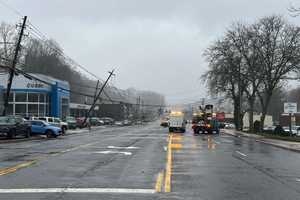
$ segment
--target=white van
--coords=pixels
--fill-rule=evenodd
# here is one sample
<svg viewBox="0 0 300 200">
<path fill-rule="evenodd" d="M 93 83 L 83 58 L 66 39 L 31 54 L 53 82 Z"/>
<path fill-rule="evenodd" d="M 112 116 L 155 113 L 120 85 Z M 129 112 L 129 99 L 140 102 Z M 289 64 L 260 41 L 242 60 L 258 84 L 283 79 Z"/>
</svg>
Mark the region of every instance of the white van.
<svg viewBox="0 0 300 200">
<path fill-rule="evenodd" d="M 187 122 L 185 118 L 184 113 L 180 112 L 171 112 L 169 116 L 169 132 L 172 132 L 179 131 L 183 133 L 185 132 L 186 128 L 186 124 Z"/>
</svg>

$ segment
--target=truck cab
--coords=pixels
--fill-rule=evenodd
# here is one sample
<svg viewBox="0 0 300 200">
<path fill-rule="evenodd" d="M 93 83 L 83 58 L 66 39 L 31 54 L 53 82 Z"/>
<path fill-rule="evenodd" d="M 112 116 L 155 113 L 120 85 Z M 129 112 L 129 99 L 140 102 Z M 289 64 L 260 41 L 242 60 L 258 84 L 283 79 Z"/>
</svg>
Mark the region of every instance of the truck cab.
<svg viewBox="0 0 300 200">
<path fill-rule="evenodd" d="M 186 125 L 187 121 L 186 120 L 183 112 L 171 112 L 169 116 L 169 132 L 172 132 L 179 131 L 183 133 L 186 131 Z"/>
</svg>

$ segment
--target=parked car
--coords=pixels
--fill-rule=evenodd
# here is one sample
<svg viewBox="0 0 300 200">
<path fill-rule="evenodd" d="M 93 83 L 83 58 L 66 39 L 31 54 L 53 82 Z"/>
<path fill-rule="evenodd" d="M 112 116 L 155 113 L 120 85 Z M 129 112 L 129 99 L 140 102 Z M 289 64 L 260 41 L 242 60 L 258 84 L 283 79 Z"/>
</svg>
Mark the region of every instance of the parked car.
<svg viewBox="0 0 300 200">
<path fill-rule="evenodd" d="M 104 123 L 104 125 L 113 125 L 114 123 L 114 119 L 113 119 L 109 117 L 103 117 L 99 119 L 102 120 Z"/>
<path fill-rule="evenodd" d="M 6 137 L 9 138 L 13 138 L 17 136 L 18 135 L 23 135 L 27 138 L 30 137 L 31 133 L 31 126 L 30 122 L 29 122 L 21 117 L 22 116 L 1 116 L 0 119 L 0 133 L 2 133 L 6 134 Z"/>
<path fill-rule="evenodd" d="M 104 121 L 99 119 L 98 117 L 91 117 L 90 120 L 90 124 L 93 126 L 99 126 L 104 125 Z"/>
<path fill-rule="evenodd" d="M 126 120 L 123 121 L 123 125 L 125 126 L 129 126 L 132 125 L 132 121 L 126 119 Z"/>
<path fill-rule="evenodd" d="M 61 128 L 54 126 L 44 121 L 40 120 L 31 120 L 31 131 L 32 133 L 45 135 L 49 138 L 54 137 L 56 137 L 62 134 L 62 132 Z"/>
<path fill-rule="evenodd" d="M 68 124 L 67 123 L 62 121 L 58 118 L 52 117 L 32 117 L 32 120 L 41 120 L 46 122 L 54 126 L 61 128 L 62 132 L 62 134 L 66 134 L 65 133 L 68 128 Z"/>
<path fill-rule="evenodd" d="M 117 126 L 123 126 L 124 125 L 123 121 L 116 121 L 113 123 Z"/>
<path fill-rule="evenodd" d="M 298 126 L 292 126 L 291 129 L 292 127 L 291 132 L 292 130 L 292 135 L 297 136 L 300 134 L 300 127 Z M 285 127 L 282 127 L 285 132 L 289 134 L 290 132 L 290 130 L 288 126 L 283 126 Z"/>
<path fill-rule="evenodd" d="M 235 129 L 235 125 L 231 123 L 224 123 L 225 127 L 223 128 L 228 129 Z"/>
<path fill-rule="evenodd" d="M 54 118 L 54 122 L 57 123 L 59 123 L 59 127 L 61 128 L 62 132 L 62 134 L 65 134 L 68 129 L 69 129 L 68 124 L 69 123 L 64 122 L 59 118 Z"/>
<path fill-rule="evenodd" d="M 76 119 L 77 127 L 82 128 L 86 127 L 90 120 L 91 119 L 87 118 L 86 123 L 87 124 L 83 124 L 85 117 L 77 117 Z"/>
<path fill-rule="evenodd" d="M 77 123 L 75 118 L 70 116 L 66 117 L 65 121 L 68 125 L 68 129 L 76 129 L 77 127 Z"/>
</svg>

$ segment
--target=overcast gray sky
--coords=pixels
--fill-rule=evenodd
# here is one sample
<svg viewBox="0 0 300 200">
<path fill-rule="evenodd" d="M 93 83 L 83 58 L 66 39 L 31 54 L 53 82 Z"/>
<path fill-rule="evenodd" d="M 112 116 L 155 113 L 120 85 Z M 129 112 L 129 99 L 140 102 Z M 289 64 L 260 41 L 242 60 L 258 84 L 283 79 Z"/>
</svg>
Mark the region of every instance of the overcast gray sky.
<svg viewBox="0 0 300 200">
<path fill-rule="evenodd" d="M 292 4 L 300 6 L 300 1 L 273 0 L 156 0 L 46 0 L 0 0 L 7 3 L 29 17 L 30 21 L 49 37 L 55 39 L 65 50 L 66 54 L 91 71 L 104 79 L 107 75 L 107 71 L 113 68 L 117 69 L 114 84 L 119 87 L 125 89 L 129 87 L 146 90 L 152 90 L 165 94 L 169 103 L 191 102 L 197 100 L 206 95 L 206 89 L 199 79 L 200 75 L 207 69 L 207 65 L 202 56 L 203 50 L 213 41 L 222 35 L 224 31 L 232 22 L 237 21 L 251 22 L 260 17 L 272 14 L 281 14 L 292 22 L 297 23 L 300 19 L 290 17 L 287 8 Z M 0 4 L 0 20 L 15 23 L 21 18 Z"/>
</svg>

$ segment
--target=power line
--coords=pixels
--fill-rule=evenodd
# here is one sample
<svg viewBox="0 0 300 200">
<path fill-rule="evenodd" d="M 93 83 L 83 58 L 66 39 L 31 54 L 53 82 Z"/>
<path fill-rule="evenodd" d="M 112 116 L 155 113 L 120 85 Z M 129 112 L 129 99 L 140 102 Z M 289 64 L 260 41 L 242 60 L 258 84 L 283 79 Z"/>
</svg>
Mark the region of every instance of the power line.
<svg viewBox="0 0 300 200">
<path fill-rule="evenodd" d="M 0 0 L 0 4 L 1 4 L 5 7 L 11 11 L 16 15 L 20 17 L 21 16 L 22 18 L 23 15 L 16 9 L 8 4 L 8 3 L 1 0 Z"/>
<path fill-rule="evenodd" d="M 70 57 L 66 55 L 63 51 L 63 49 L 59 49 L 55 48 L 54 47 L 49 45 L 47 42 L 49 40 L 47 36 L 36 26 L 34 25 L 29 21 L 28 24 L 30 25 L 27 25 L 30 30 L 31 30 L 30 33 L 43 42 L 49 47 L 55 51 L 60 55 L 66 59 L 69 60 L 70 64 L 72 64 L 79 68 L 98 80 L 104 82 L 104 80 L 88 70 L 74 60 Z M 19 16 L 23 16 L 22 13 L 15 8 L 6 3 L 1 0 L 0 1 L 0 3 L 5 7 L 12 11 L 15 14 Z M 122 98 L 124 98 L 124 97 L 118 89 L 113 85 L 110 87 L 117 91 L 118 95 Z M 108 86 L 110 85 L 109 83 Z M 127 94 L 126 96 L 128 96 Z"/>
<path fill-rule="evenodd" d="M 48 85 L 52 85 L 52 83 L 50 83 L 35 76 L 31 74 L 27 73 L 23 70 L 16 68 L 15 67 L 15 71 L 20 74 L 21 74 L 26 78 L 31 80 L 33 79 L 37 81 L 41 82 Z M 59 89 L 75 94 L 81 95 L 82 96 L 89 97 L 93 98 L 94 96 L 94 95 L 82 93 L 83 92 L 79 92 L 68 89 L 63 88 L 59 87 Z M 112 100 L 114 99 L 110 100 L 115 103 L 131 105 L 140 105 L 137 103 L 133 103 L 124 101 Z M 142 106 L 151 107 L 165 107 L 165 105 L 146 104 L 145 104 Z M 9 66 L 0 65 L 1 68 L 11 69 L 11 67 Z M 108 99 L 101 98 L 101 100 L 102 100 L 111 101 Z"/>
</svg>

